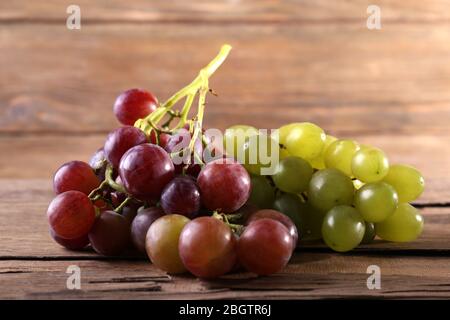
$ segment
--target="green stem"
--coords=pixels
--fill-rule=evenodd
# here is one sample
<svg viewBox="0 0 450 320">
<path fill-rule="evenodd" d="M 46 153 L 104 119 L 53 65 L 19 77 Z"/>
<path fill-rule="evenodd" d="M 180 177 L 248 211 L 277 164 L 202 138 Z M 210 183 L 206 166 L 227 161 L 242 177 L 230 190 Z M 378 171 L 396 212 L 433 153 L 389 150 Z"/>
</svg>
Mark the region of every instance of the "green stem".
<svg viewBox="0 0 450 320">
<path fill-rule="evenodd" d="M 108 165 L 106 169 L 105 176 L 105 181 L 107 181 L 108 185 L 115 190 L 122 193 L 126 193 L 125 187 L 115 182 L 112 176 L 113 172 L 113 169 L 111 165 Z"/>
<path fill-rule="evenodd" d="M 131 201 L 134 199 L 130 197 L 127 197 L 114 211 L 118 213 L 120 213 L 125 206 Z"/>
<path fill-rule="evenodd" d="M 100 185 L 100 186 L 93 190 L 91 192 L 88 196 L 89 199 L 91 199 L 91 201 L 95 201 L 99 199 L 95 199 L 96 195 L 99 191 L 103 190 L 105 186 L 109 185 L 105 179 Z"/>
</svg>

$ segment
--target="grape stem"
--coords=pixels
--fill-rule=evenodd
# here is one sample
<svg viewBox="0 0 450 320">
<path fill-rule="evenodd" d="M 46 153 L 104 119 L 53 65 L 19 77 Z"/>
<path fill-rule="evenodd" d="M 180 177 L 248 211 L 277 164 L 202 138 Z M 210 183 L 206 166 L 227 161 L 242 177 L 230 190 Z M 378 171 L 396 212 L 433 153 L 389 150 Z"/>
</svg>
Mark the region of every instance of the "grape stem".
<svg viewBox="0 0 450 320">
<path fill-rule="evenodd" d="M 134 199 L 131 197 L 127 197 L 114 211 L 118 213 L 120 213 L 125 206 L 131 201 Z"/>
<path fill-rule="evenodd" d="M 227 214 L 221 214 L 216 211 L 214 211 L 212 215 L 212 217 L 217 219 L 221 221 L 227 225 L 231 228 L 233 232 L 237 233 L 239 235 L 243 232 L 244 228 L 244 226 L 239 224 L 230 223 Z M 231 213 L 230 216 L 232 215 Z"/>
<path fill-rule="evenodd" d="M 108 164 L 106 168 L 105 175 L 105 180 L 110 187 L 117 191 L 122 193 L 126 193 L 125 187 L 115 182 L 112 176 L 113 172 L 113 170 L 112 166 Z"/>
</svg>

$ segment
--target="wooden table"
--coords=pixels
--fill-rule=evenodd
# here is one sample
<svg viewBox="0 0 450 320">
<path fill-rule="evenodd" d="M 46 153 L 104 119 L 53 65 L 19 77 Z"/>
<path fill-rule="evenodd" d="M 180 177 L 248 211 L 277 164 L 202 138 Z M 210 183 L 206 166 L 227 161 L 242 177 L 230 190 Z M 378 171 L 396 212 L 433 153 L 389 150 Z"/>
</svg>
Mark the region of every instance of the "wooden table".
<svg viewBox="0 0 450 320">
<path fill-rule="evenodd" d="M 0 4 L 0 298 L 93 298 L 150 299 L 183 298 L 335 298 L 350 297 L 423 298 L 450 297 L 450 43 L 450 1 L 377 1 L 382 11 L 382 29 L 372 31 L 365 28 L 369 1 L 358 0 L 333 3 L 321 0 L 291 1 L 262 0 L 244 1 L 132 1 L 76 1 L 82 11 L 82 30 L 68 31 L 65 26 L 66 8 L 72 1 L 49 1 L 41 2 L 20 0 Z M 417 202 L 425 217 L 425 229 L 422 238 L 410 244 L 392 244 L 379 241 L 346 254 L 333 253 L 321 245 L 301 247 L 284 272 L 268 277 L 257 277 L 243 273 L 208 282 L 188 276 L 169 277 L 145 260 L 101 257 L 90 252 L 70 252 L 53 243 L 48 234 L 45 212 L 52 195 L 51 176 L 61 163 L 74 159 L 87 160 L 95 149 L 103 144 L 106 134 L 117 125 L 110 110 L 118 92 L 131 87 L 147 87 L 163 100 L 193 78 L 226 41 L 235 46 L 228 60 L 211 80 L 211 85 L 220 97 L 208 97 L 206 126 L 223 129 L 235 123 L 245 123 L 264 128 L 275 128 L 292 121 L 313 121 L 334 135 L 349 137 L 384 148 L 393 162 L 405 162 L 416 166 L 425 174 L 427 189 Z M 80 266 L 82 274 L 82 290 L 66 290 L 67 268 L 71 265 Z M 381 268 L 382 290 L 367 290 L 368 265 L 377 265 Z"/>
</svg>

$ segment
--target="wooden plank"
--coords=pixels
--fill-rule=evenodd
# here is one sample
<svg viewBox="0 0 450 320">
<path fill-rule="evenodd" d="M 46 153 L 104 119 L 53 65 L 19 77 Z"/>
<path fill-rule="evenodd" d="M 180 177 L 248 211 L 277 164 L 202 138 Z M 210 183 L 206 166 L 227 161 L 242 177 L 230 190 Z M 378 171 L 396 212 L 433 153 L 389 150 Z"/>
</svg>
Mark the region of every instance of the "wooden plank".
<svg viewBox="0 0 450 320">
<path fill-rule="evenodd" d="M 163 100 L 190 81 L 202 66 L 213 57 L 222 43 L 229 42 L 235 47 L 229 59 L 211 81 L 211 85 L 221 96 L 209 98 L 207 122 L 215 128 L 224 123 L 249 122 L 261 127 L 275 127 L 294 119 L 313 121 L 323 126 L 344 132 L 417 133 L 418 130 L 440 134 L 449 132 L 450 106 L 450 66 L 445 62 L 450 53 L 450 29 L 445 25 L 423 24 L 387 25 L 379 32 L 368 31 L 363 25 L 331 24 L 315 24 L 306 28 L 290 25 L 189 25 L 157 24 L 129 24 L 87 25 L 79 32 L 69 32 L 64 26 L 40 24 L 34 26 L 11 24 L 2 26 L 0 40 L 1 59 L 0 94 L 0 132 L 106 132 L 116 125 L 111 109 L 116 95 L 123 90 L 132 87 L 147 87 Z"/>
<path fill-rule="evenodd" d="M 325 0 L 283 1 L 257 0 L 235 1 L 201 0 L 194 3 L 178 0 L 168 2 L 163 0 L 125 2 L 118 0 L 102 0 L 98 1 L 78 0 L 76 4 L 82 7 L 83 20 L 106 22 L 112 21 L 155 22 L 202 23 L 247 22 L 271 22 L 308 23 L 334 21 L 360 23 L 367 18 L 366 8 L 374 2 L 367 0 L 360 0 L 344 1 L 331 4 Z M 403 23 L 412 21 L 435 22 L 445 22 L 449 19 L 448 8 L 450 2 L 437 0 L 425 1 L 395 1 L 381 0 L 376 3 L 382 10 L 383 20 L 389 23 L 398 22 Z M 23 0 L 10 3 L 0 3 L 0 21 L 24 21 L 28 22 L 37 21 L 63 21 L 66 17 L 65 10 L 67 6 L 74 3 L 68 0 L 51 0 L 41 4 Z"/>
<path fill-rule="evenodd" d="M 176 276 L 168 276 L 146 261 L 0 261 L 0 280 L 3 288 L 0 292 L 0 299 L 112 299 L 258 299 L 283 299 L 348 298 L 352 297 L 365 298 L 450 298 L 449 267 L 450 258 L 365 256 L 359 256 L 317 253 L 295 254 L 288 266 L 280 273 L 266 277 L 257 277 L 248 273 L 238 273 L 225 276 L 221 279 L 210 281 L 202 281 L 188 275 Z M 65 270 L 71 265 L 79 266 L 81 271 L 81 290 L 68 290 L 66 286 L 68 275 Z M 378 265 L 381 271 L 381 290 L 368 290 L 366 283 L 369 276 L 366 272 L 369 265 Z"/>
<path fill-rule="evenodd" d="M 104 144 L 106 134 L 93 135 L 60 136 L 50 135 L 0 136 L 0 150 L 7 150 L 4 156 L 0 157 L 0 178 L 17 179 L 30 179 L 42 178 L 47 184 L 59 166 L 68 161 L 75 160 L 88 161 L 93 152 Z M 421 170 L 426 180 L 426 190 L 418 202 L 423 204 L 432 203 L 445 203 L 450 201 L 450 136 L 421 135 L 417 136 L 403 135 L 354 135 L 346 134 L 341 137 L 353 138 L 362 143 L 369 144 L 382 148 L 388 155 L 392 163 L 407 163 L 415 166 Z M 232 124 L 233 122 L 226 123 L 223 118 L 219 126 L 223 128 Z M 330 133 L 340 135 L 338 131 L 334 130 Z M 209 127 L 209 121 L 205 124 Z"/>
<path fill-rule="evenodd" d="M 79 252 L 68 251 L 53 242 L 48 232 L 48 223 L 46 217 L 47 206 L 53 197 L 50 180 L 0 180 L 0 244 L 0 259 L 34 259 L 65 258 L 104 259 L 104 257 L 96 255 L 90 250 Z M 426 208 L 422 209 L 426 221 L 423 235 L 415 242 L 403 244 L 388 243 L 380 241 L 370 245 L 361 247 L 357 252 L 364 253 L 374 253 L 378 252 L 408 254 L 422 253 L 431 254 L 450 254 L 450 207 L 441 207 L 437 208 Z M 320 243 L 311 245 L 303 245 L 299 250 L 322 250 L 326 247 Z"/>
</svg>

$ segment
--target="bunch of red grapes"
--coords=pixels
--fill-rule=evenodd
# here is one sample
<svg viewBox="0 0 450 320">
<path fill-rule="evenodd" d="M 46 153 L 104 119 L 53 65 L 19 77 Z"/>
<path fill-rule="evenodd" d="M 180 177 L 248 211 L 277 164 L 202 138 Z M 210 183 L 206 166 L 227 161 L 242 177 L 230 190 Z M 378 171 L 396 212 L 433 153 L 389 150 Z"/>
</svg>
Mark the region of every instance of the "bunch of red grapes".
<svg viewBox="0 0 450 320">
<path fill-rule="evenodd" d="M 77 161 L 68 162 L 58 169 L 54 177 L 54 190 L 57 196 L 50 204 L 47 213 L 52 237 L 56 242 L 69 249 L 76 250 L 90 246 L 99 254 L 109 256 L 124 255 L 135 252 L 147 254 L 153 264 L 169 273 L 176 274 L 188 271 L 200 278 L 214 278 L 240 268 L 262 275 L 278 272 L 287 264 L 296 246 L 298 239 L 297 228 L 288 216 L 274 210 L 259 210 L 247 203 L 251 192 L 251 179 L 245 168 L 235 160 L 224 155 L 209 162 L 204 158 L 200 163 L 192 161 L 195 156 L 202 158 L 204 148 L 209 148 L 208 141 L 199 136 L 192 124 L 202 118 L 202 97 L 200 97 L 199 114 L 191 121 L 186 121 L 185 112 L 177 113 L 159 104 L 154 95 L 144 90 L 132 89 L 120 94 L 114 105 L 114 113 L 122 126 L 109 134 L 103 147 L 96 152 L 88 163 Z M 161 109 L 170 121 L 174 118 L 182 119 L 176 130 L 169 130 L 166 124 L 148 131 L 141 129 L 138 124 L 139 119 L 157 118 Z M 187 152 L 187 162 L 175 164 L 172 157 L 182 151 Z M 206 95 L 205 87 L 200 86 L 200 94 Z M 193 90 L 186 90 L 188 100 Z M 189 88 L 202 82 L 194 81 Z M 218 67 L 212 63 L 209 69 Z M 199 79 L 204 81 L 204 72 Z"/>
</svg>

